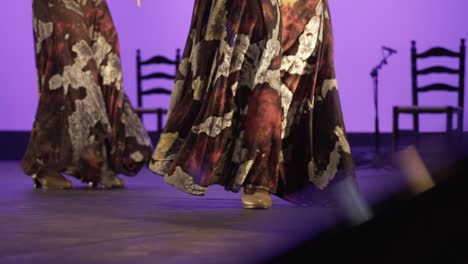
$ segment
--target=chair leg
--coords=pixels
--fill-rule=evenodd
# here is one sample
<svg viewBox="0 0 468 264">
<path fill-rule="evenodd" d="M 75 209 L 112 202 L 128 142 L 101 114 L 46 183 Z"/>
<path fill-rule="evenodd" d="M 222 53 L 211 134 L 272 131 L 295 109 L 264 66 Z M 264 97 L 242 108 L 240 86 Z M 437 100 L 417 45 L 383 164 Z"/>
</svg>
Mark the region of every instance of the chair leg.
<svg viewBox="0 0 468 264">
<path fill-rule="evenodd" d="M 448 143 L 450 144 L 452 143 L 453 133 L 453 108 L 450 108 L 450 106 L 447 110 L 447 125 L 446 123 L 447 137 Z"/>
<path fill-rule="evenodd" d="M 394 154 L 397 150 L 399 137 L 399 109 L 396 107 L 394 107 L 393 110 L 393 124 L 392 143 L 392 152 L 394 152 Z"/>
<path fill-rule="evenodd" d="M 453 110 L 452 108 L 448 108 L 447 111 L 447 132 L 452 132 L 453 130 Z"/>
<path fill-rule="evenodd" d="M 420 113 L 416 112 L 414 113 L 413 114 L 413 128 L 416 134 L 419 135 L 420 130 L 419 121 L 419 114 Z"/>
<path fill-rule="evenodd" d="M 158 109 L 157 114 L 157 132 L 158 136 L 162 133 L 163 129 L 163 111 L 162 109 Z"/>
<path fill-rule="evenodd" d="M 419 114 L 421 113 L 417 112 L 415 112 L 413 113 L 414 123 L 414 135 L 413 137 L 414 141 L 414 145 L 418 147 L 420 147 L 421 138 L 420 133 L 420 129 Z"/>
<path fill-rule="evenodd" d="M 458 111 L 457 112 L 457 129 L 458 133 L 457 138 L 457 142 L 458 144 L 462 144 L 463 142 L 463 132 L 464 134 L 463 127 L 463 109 L 462 109 Z"/>
</svg>

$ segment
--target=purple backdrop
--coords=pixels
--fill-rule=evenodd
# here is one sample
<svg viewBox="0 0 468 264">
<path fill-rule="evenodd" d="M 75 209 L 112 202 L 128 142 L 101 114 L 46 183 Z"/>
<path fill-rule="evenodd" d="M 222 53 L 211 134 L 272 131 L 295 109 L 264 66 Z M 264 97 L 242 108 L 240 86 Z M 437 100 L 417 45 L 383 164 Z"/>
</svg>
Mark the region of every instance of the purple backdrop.
<svg viewBox="0 0 468 264">
<path fill-rule="evenodd" d="M 384 45 L 397 49 L 399 53 L 393 57 L 380 73 L 380 101 L 381 127 L 383 131 L 391 131 L 391 107 L 396 104 L 408 104 L 410 100 L 410 70 L 409 49 L 411 40 L 417 40 L 419 49 L 424 49 L 437 44 L 457 49 L 461 37 L 468 37 L 468 19 L 466 15 L 468 8 L 468 0 L 397 0 L 387 1 L 365 0 L 355 1 L 329 0 L 331 4 L 335 38 L 336 64 L 344 114 L 348 130 L 354 132 L 366 132 L 373 131 L 374 113 L 372 99 L 372 83 L 369 75 L 370 69 L 380 60 L 381 54 L 380 46 Z M 2 41 L 0 52 L 0 79 L 5 91 L 0 98 L 0 130 L 30 130 L 37 102 L 37 90 L 33 48 L 31 14 L 31 0 L 16 0 L 2 2 L 0 30 Z M 161 54 L 174 55 L 176 47 L 183 48 L 191 15 L 193 0 L 164 1 L 160 0 L 142 0 L 142 8 L 137 8 L 134 0 L 108 0 L 120 36 L 124 74 L 125 89 L 131 100 L 135 103 L 135 52 L 137 48 L 142 49 L 143 55 Z M 424 97 L 423 102 L 437 105 L 457 102 L 455 96 L 438 94 Z M 444 119 L 431 116 L 423 119 L 422 128 L 428 130 L 444 129 Z M 148 128 L 152 129 L 154 120 L 144 120 Z M 403 124 L 408 126 L 410 119 L 406 118 Z M 468 118 L 465 118 L 465 131 L 468 127 Z M 159 102 L 165 104 L 167 99 Z"/>
</svg>

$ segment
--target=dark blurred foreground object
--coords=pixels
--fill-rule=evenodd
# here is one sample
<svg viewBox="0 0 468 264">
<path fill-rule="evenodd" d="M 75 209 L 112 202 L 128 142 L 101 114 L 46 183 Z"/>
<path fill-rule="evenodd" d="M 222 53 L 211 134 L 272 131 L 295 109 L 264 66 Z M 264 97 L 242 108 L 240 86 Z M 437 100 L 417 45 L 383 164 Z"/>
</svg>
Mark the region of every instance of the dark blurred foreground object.
<svg viewBox="0 0 468 264">
<path fill-rule="evenodd" d="M 351 227 L 347 224 L 339 226 L 303 243 L 284 254 L 272 259 L 266 263 L 428 263 L 468 263 L 468 154 L 466 146 L 450 153 L 454 160 L 452 164 L 432 175 L 434 179 L 440 179 L 435 187 L 426 192 L 410 198 L 409 192 L 403 192 L 387 201 L 382 205 L 377 205 L 378 211 L 373 219 L 359 226 Z"/>
</svg>

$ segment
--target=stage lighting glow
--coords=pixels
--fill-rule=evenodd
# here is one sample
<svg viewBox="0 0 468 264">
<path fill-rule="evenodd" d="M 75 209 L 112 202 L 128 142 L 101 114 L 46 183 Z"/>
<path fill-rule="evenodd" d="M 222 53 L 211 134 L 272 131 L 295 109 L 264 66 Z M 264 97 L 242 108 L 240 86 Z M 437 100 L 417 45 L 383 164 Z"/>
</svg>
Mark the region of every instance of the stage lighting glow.
<svg viewBox="0 0 468 264">
<path fill-rule="evenodd" d="M 420 155 L 417 149 L 413 146 L 409 146 L 397 154 L 398 164 L 400 165 L 403 174 L 408 182 L 411 191 L 415 194 L 419 194 L 424 192 L 434 187 L 435 185 L 434 181 L 431 176 Z"/>
<path fill-rule="evenodd" d="M 370 207 L 363 197 L 361 193 L 358 188 L 354 179 L 350 177 L 348 177 L 339 182 L 335 187 L 335 194 L 337 199 L 345 213 L 346 217 L 350 220 L 353 225 L 359 225 L 372 219 L 373 215 Z"/>
</svg>

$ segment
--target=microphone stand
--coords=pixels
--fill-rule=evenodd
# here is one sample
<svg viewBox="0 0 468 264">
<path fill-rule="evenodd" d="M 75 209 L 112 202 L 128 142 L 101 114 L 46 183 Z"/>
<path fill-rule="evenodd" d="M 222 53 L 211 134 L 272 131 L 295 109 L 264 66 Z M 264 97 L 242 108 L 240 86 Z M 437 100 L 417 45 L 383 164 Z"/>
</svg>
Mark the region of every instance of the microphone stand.
<svg viewBox="0 0 468 264">
<path fill-rule="evenodd" d="M 371 167 L 380 168 L 384 168 L 386 160 L 382 156 L 380 149 L 381 145 L 380 131 L 379 122 L 379 92 L 378 88 L 379 82 L 379 72 L 384 65 L 388 64 L 387 59 L 392 55 L 397 52 L 388 50 L 387 54 L 383 53 L 383 57 L 379 63 L 379 64 L 375 66 L 372 70 L 370 74 L 373 80 L 374 103 L 375 117 L 375 153 L 373 161 Z"/>
</svg>

